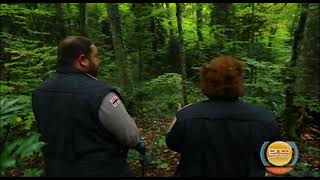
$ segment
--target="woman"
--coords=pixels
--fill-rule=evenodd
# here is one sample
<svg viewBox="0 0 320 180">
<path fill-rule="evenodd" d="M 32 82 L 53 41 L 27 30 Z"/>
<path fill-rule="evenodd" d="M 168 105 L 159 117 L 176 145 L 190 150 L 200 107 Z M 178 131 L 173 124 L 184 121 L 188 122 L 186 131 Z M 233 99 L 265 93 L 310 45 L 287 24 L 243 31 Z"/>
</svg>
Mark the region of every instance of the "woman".
<svg viewBox="0 0 320 180">
<path fill-rule="evenodd" d="M 264 141 L 273 141 L 280 140 L 280 134 L 277 128 L 276 121 L 276 117 L 270 112 L 250 104 L 239 101 L 239 97 L 244 95 L 243 81 L 241 75 L 244 65 L 242 62 L 231 56 L 221 56 L 214 59 L 207 65 L 202 68 L 200 74 L 200 86 L 203 94 L 207 96 L 209 100 L 187 106 L 178 111 L 176 115 L 176 121 L 173 121 L 172 128 L 166 136 L 166 141 L 168 148 L 181 154 L 179 165 L 174 176 L 265 176 L 265 168 L 260 159 L 259 151 Z"/>
</svg>

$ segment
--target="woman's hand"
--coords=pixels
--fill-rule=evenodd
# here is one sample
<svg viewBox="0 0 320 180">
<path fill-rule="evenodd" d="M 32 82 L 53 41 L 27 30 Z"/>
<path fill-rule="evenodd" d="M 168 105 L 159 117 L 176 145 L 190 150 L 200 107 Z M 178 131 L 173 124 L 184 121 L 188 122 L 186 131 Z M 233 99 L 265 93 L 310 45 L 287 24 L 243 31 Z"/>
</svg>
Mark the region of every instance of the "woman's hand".
<svg viewBox="0 0 320 180">
<path fill-rule="evenodd" d="M 175 116 L 170 124 L 169 128 L 168 128 L 167 132 L 171 132 L 170 131 L 175 123 L 176 122 L 176 118 Z M 193 103 L 188 103 L 190 104 L 183 106 L 185 107 L 181 107 L 181 105 L 182 104 L 178 103 L 178 110 L 176 111 L 178 111 L 192 104 Z"/>
</svg>

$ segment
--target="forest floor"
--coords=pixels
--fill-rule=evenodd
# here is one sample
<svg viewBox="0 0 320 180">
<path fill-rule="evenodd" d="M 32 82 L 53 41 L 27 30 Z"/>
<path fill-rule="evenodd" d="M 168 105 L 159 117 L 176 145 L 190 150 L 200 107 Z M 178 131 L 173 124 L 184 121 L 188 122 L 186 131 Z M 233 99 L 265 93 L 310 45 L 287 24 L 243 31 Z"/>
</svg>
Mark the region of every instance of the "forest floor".
<svg viewBox="0 0 320 180">
<path fill-rule="evenodd" d="M 147 153 L 150 155 L 149 160 L 149 164 L 145 166 L 145 172 L 144 176 L 148 177 L 163 176 L 161 177 L 173 176 L 175 170 L 179 163 L 179 154 L 167 148 L 165 144 L 165 134 L 172 120 L 173 119 L 163 119 L 159 120 L 153 119 L 143 119 L 145 120 L 138 119 L 136 122 L 140 132 L 140 136 L 144 139 L 144 141 L 147 146 Z M 299 141 L 297 143 L 299 151 L 299 155 L 298 164 L 302 162 L 303 166 L 298 166 L 292 171 L 298 171 L 293 174 L 304 176 L 305 175 L 310 176 L 314 176 L 314 173 L 310 173 L 310 171 L 315 172 L 320 172 L 320 135 L 316 132 L 312 131 L 307 127 L 300 137 Z M 131 168 L 137 176 L 142 176 L 142 171 L 141 166 L 139 162 L 140 156 L 135 156 L 134 159 L 130 158 L 129 163 Z M 285 134 L 283 134 L 285 140 L 286 139 Z"/>
<path fill-rule="evenodd" d="M 145 168 L 145 172 L 144 177 L 153 177 L 160 176 L 164 177 L 173 176 L 174 172 L 178 165 L 180 156 L 179 154 L 171 150 L 166 146 L 165 139 L 165 135 L 170 124 L 173 119 L 163 119 L 159 120 L 155 119 L 137 119 L 136 122 L 139 129 L 140 136 L 146 144 L 147 148 L 147 152 L 148 162 Z M 141 157 L 139 155 L 137 159 L 128 160 L 131 168 L 137 176 L 141 176 L 142 172 L 141 165 L 139 161 Z"/>
<path fill-rule="evenodd" d="M 172 119 L 137 119 L 136 122 L 139 128 L 140 136 L 144 141 L 147 146 L 147 151 L 148 163 L 145 167 L 145 177 L 168 177 L 173 175 L 178 165 L 179 161 L 179 154 L 167 148 L 165 141 L 165 136 L 167 129 L 171 123 Z M 297 171 L 296 176 L 314 176 L 314 171 L 318 174 L 315 176 L 319 177 L 320 161 L 320 134 L 317 133 L 306 128 L 305 132 L 303 132 L 298 143 L 299 153 L 299 158 L 298 162 L 303 164 L 303 166 L 295 167 L 294 171 Z M 42 158 L 40 157 L 34 161 L 21 163 L 23 164 L 10 172 L 10 176 L 23 176 L 25 169 L 37 168 L 41 169 L 43 166 Z M 142 171 L 140 163 L 141 156 L 134 150 L 130 150 L 128 158 L 129 164 L 132 170 L 136 176 L 142 176 Z M 309 171 L 312 170 L 312 173 Z"/>
</svg>

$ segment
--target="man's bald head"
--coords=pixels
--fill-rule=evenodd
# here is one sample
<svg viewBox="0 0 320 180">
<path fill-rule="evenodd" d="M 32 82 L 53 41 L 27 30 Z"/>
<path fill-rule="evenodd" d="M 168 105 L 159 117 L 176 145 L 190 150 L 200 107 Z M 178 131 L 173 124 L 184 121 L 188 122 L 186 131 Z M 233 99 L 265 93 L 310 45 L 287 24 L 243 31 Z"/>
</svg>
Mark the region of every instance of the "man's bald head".
<svg viewBox="0 0 320 180">
<path fill-rule="evenodd" d="M 81 36 L 68 36 L 59 44 L 58 51 L 58 64 L 61 65 L 67 65 L 72 66 L 77 58 L 82 54 L 83 54 L 88 57 L 90 56 L 91 50 L 92 41 L 85 37 Z"/>
</svg>

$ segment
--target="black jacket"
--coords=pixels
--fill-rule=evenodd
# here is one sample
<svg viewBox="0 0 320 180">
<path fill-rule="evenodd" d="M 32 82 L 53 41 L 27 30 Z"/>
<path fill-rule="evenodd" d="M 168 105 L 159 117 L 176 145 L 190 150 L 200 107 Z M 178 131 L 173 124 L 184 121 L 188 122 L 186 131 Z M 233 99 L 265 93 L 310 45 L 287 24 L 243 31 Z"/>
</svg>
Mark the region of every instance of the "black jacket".
<svg viewBox="0 0 320 180">
<path fill-rule="evenodd" d="M 104 96 L 111 91 L 117 92 L 110 87 L 71 67 L 60 67 L 51 79 L 44 82 L 39 88 L 34 91 L 32 98 L 33 109 L 39 130 L 42 136 L 42 140 L 47 143 L 43 151 L 45 167 L 45 170 L 48 176 L 125 176 L 128 172 L 128 166 L 126 162 L 126 147 L 121 146 L 110 133 L 108 133 L 98 119 L 98 112 Z"/>
<path fill-rule="evenodd" d="M 259 151 L 264 141 L 271 141 L 280 140 L 280 134 L 276 126 L 276 119 L 273 114 L 250 104 L 243 103 L 237 100 L 235 101 L 207 101 L 185 107 L 176 114 L 177 120 L 171 131 L 167 134 L 166 141 L 168 147 L 173 150 L 181 154 L 179 166 L 176 172 L 176 176 L 264 176 L 265 169 L 260 159 Z"/>
</svg>

